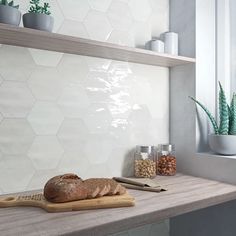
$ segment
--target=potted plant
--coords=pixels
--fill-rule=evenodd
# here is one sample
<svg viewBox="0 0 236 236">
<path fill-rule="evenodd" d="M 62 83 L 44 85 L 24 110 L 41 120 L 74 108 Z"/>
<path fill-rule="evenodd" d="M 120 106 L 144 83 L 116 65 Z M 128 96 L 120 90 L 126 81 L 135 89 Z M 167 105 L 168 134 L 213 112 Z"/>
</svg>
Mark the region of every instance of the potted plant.
<svg viewBox="0 0 236 236">
<path fill-rule="evenodd" d="M 50 5 L 49 7 L 49 3 L 45 3 L 42 5 L 40 5 L 40 0 L 31 0 L 30 3 L 31 5 L 29 10 L 28 13 L 24 14 L 23 17 L 23 21 L 24 27 L 29 28 L 37 29 L 40 30 L 47 31 L 51 32 L 53 28 L 54 18 L 50 16 L 51 12 L 49 11 Z"/>
<path fill-rule="evenodd" d="M 220 90 L 219 91 L 219 111 L 220 119 L 219 126 L 216 121 L 216 120 L 213 116 L 205 106 L 195 99 L 191 97 L 190 98 L 204 110 L 210 120 L 211 123 L 214 129 L 214 134 L 209 134 L 209 145 L 212 151 L 219 154 L 226 155 L 235 155 L 236 153 L 236 95 L 234 92 L 230 105 L 227 104 L 225 93 L 222 87 L 221 83 L 219 83 Z"/>
<path fill-rule="evenodd" d="M 21 12 L 18 10 L 19 6 L 20 5 L 14 5 L 14 1 L 7 2 L 9 1 L 6 0 L 0 0 L 0 23 L 8 24 L 12 25 L 19 26 L 21 18 Z"/>
</svg>

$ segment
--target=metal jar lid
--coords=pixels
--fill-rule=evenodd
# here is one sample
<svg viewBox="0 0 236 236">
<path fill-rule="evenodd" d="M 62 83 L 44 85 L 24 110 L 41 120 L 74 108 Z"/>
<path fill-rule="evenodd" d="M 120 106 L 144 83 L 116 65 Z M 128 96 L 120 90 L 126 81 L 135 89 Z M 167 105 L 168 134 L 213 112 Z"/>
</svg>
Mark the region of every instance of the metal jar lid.
<svg viewBox="0 0 236 236">
<path fill-rule="evenodd" d="M 136 148 L 136 152 L 143 153 L 150 153 L 155 151 L 156 147 L 154 146 L 141 146 L 137 145 Z"/>
<path fill-rule="evenodd" d="M 175 145 L 171 144 L 159 144 L 158 147 L 159 151 L 165 151 L 170 152 L 175 150 Z"/>
</svg>

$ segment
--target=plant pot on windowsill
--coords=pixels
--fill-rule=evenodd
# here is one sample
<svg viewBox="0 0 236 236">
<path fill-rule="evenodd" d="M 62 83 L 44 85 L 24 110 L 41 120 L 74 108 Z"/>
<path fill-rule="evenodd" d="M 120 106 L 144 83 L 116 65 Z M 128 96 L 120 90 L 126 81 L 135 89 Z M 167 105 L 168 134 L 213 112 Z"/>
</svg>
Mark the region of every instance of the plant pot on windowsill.
<svg viewBox="0 0 236 236">
<path fill-rule="evenodd" d="M 45 31 L 52 32 L 53 28 L 54 20 L 50 15 L 48 15 L 41 13 L 27 13 L 23 15 L 23 23 L 24 27 L 29 28 Z"/>
<path fill-rule="evenodd" d="M 0 5 L 0 23 L 13 25 L 18 26 L 19 26 L 21 18 L 21 12 L 15 7 L 7 5 Z"/>
<path fill-rule="evenodd" d="M 218 154 L 225 155 L 236 155 L 236 135 L 219 135 L 211 134 L 207 137 L 209 137 L 209 145 L 212 151 Z"/>
<path fill-rule="evenodd" d="M 225 93 L 223 89 L 221 84 L 219 83 L 220 90 L 219 91 L 219 113 L 220 121 L 219 126 L 217 123 L 215 118 L 205 106 L 195 99 L 191 97 L 190 98 L 205 111 L 211 123 L 214 130 L 214 134 L 210 134 L 209 137 L 209 145 L 212 151 L 218 154 L 225 155 L 236 155 L 236 95 L 234 92 L 230 105 L 227 104 Z"/>
</svg>

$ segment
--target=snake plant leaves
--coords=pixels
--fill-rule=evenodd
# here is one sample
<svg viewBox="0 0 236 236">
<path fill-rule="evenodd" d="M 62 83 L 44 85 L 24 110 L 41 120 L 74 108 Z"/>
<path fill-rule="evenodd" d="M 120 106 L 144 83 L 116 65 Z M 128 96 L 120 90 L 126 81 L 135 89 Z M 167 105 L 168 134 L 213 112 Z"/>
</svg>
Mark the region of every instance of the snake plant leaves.
<svg viewBox="0 0 236 236">
<path fill-rule="evenodd" d="M 215 134 L 219 134 L 219 129 L 217 123 L 215 119 L 208 109 L 202 104 L 198 101 L 192 97 L 190 97 L 193 101 L 201 107 L 205 112 L 210 120 L 212 125 L 214 129 Z"/>
<path fill-rule="evenodd" d="M 236 95 L 234 92 L 232 99 L 230 109 L 230 127 L 229 134 L 232 135 L 236 135 Z"/>
<path fill-rule="evenodd" d="M 219 130 L 219 134 L 226 135 L 228 135 L 229 131 L 229 114 L 228 107 L 226 99 L 225 93 L 220 82 L 219 83 L 220 90 L 219 93 L 219 107 L 220 121 Z"/>
</svg>

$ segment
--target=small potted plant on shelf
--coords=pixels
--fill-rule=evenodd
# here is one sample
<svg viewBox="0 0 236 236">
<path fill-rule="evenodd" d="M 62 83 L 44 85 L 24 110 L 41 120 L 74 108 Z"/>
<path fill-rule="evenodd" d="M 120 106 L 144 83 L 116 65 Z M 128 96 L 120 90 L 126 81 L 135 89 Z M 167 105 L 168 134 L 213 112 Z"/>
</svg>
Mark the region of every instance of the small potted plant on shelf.
<svg viewBox="0 0 236 236">
<path fill-rule="evenodd" d="M 40 5 L 40 0 L 31 0 L 30 3 L 31 5 L 29 10 L 28 13 L 24 14 L 23 17 L 23 21 L 24 27 L 29 28 L 31 28 L 39 30 L 47 31 L 51 32 L 53 28 L 53 26 L 54 20 L 52 16 L 50 16 L 51 12 L 49 10 L 50 6 L 49 3 L 43 3 L 43 5 Z"/>
<path fill-rule="evenodd" d="M 17 9 L 19 9 L 19 5 L 14 5 L 14 1 L 7 2 L 9 1 L 6 0 L 0 0 L 0 23 L 8 24 L 12 25 L 19 26 L 21 18 L 21 12 Z"/>
<path fill-rule="evenodd" d="M 204 110 L 210 120 L 211 123 L 214 129 L 214 134 L 209 134 L 209 145 L 212 151 L 219 154 L 226 155 L 235 155 L 236 153 L 236 95 L 234 92 L 230 105 L 227 104 L 225 93 L 222 87 L 221 83 L 219 83 L 220 90 L 219 91 L 219 111 L 220 119 L 219 126 L 216 121 L 216 120 L 213 116 L 205 106 L 195 99 L 191 97 L 190 98 Z"/>
</svg>

